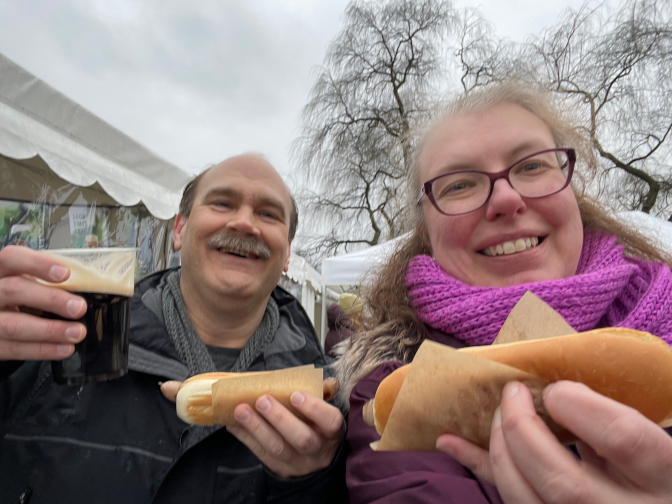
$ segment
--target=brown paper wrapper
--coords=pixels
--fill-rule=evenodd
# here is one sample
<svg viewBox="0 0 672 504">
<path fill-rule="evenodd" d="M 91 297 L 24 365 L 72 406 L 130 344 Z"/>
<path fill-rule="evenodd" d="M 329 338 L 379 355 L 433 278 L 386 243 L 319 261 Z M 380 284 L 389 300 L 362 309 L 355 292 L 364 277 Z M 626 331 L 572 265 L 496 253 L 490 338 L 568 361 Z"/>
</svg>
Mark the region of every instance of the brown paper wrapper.
<svg viewBox="0 0 672 504">
<path fill-rule="evenodd" d="M 567 444 L 577 440 L 573 435 L 553 422 L 543 408 L 542 391 L 548 383 L 562 379 L 581 381 L 600 393 L 636 408 L 647 417 L 665 427 L 672 426 L 672 393 L 669 386 L 672 381 L 672 355 L 658 351 L 661 340 L 644 334 L 643 341 L 649 342 L 634 349 L 619 338 L 642 337 L 642 333 L 625 329 L 610 328 L 578 333 L 554 310 L 532 293 L 528 291 L 513 309 L 492 346 L 464 348 L 460 351 L 426 340 L 418 350 L 395 402 L 380 441 L 371 445 L 374 450 L 403 450 L 434 451 L 437 437 L 445 433 L 455 434 L 487 449 L 494 412 L 501 403 L 502 390 L 509 381 L 520 381 L 530 389 L 536 411 L 560 441 Z M 615 360 L 622 361 L 624 354 L 650 363 L 657 369 L 670 369 L 669 373 L 649 377 L 647 369 L 641 369 L 636 377 L 631 369 L 628 376 L 640 384 L 636 391 L 626 394 L 614 385 L 622 381 L 623 367 L 607 365 Z M 590 369 L 590 365 L 578 365 L 565 359 L 562 347 L 570 341 L 564 338 L 556 353 L 540 352 L 536 347 L 546 342 L 532 341 L 573 334 L 580 340 L 572 342 L 574 359 L 593 359 L 599 354 L 599 365 L 590 376 L 579 376 L 580 369 Z M 516 352 L 498 346 L 504 343 L 520 345 Z M 576 357 L 577 344 L 585 346 L 584 357 Z M 608 342 L 601 336 L 608 333 L 610 338 Z M 651 396 L 661 398 L 653 402 Z"/>
<path fill-rule="evenodd" d="M 294 368 L 250 374 L 245 376 L 225 378 L 216 382 L 212 386 L 213 423 L 219 425 L 237 425 L 233 415 L 234 409 L 238 404 L 245 403 L 253 407 L 260 396 L 266 394 L 271 395 L 299 418 L 304 418 L 290 403 L 290 397 L 296 390 L 302 390 L 321 399 L 323 394 L 323 370 L 314 368 L 310 366 L 303 366 Z"/>
<path fill-rule="evenodd" d="M 552 425 L 553 432 L 568 440 L 568 435 L 552 422 L 543 408 L 541 393 L 548 382 L 542 379 L 511 367 L 467 354 L 431 341 L 425 340 L 418 351 L 402 386 L 380 441 L 376 450 L 384 451 L 397 450 L 436 451 L 436 441 L 439 435 L 448 433 L 457 435 L 487 449 L 489 443 L 492 420 L 496 409 L 501 403 L 503 387 L 510 381 L 519 381 L 525 384 L 531 391 L 537 412 Z"/>
<path fill-rule="evenodd" d="M 542 300 L 530 291 L 527 291 L 516 304 L 507 318 L 493 343 L 493 345 L 573 334 L 578 332 L 566 322 L 563 317 Z"/>
</svg>

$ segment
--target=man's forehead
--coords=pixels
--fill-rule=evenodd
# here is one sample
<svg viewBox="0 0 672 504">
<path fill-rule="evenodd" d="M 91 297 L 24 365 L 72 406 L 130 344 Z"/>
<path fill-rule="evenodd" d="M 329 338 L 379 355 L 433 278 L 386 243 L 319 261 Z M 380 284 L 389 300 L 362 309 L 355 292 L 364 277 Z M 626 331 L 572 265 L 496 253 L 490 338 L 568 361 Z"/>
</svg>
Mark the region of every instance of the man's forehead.
<svg viewBox="0 0 672 504">
<path fill-rule="evenodd" d="M 288 190 L 283 180 L 276 170 L 269 163 L 259 156 L 243 155 L 228 159 L 211 168 L 204 176 L 198 188 L 198 198 L 202 198 L 212 190 L 228 189 L 240 193 L 254 193 L 254 197 L 262 197 L 275 196 L 280 198 L 289 211 L 291 204 L 291 198 Z"/>
</svg>

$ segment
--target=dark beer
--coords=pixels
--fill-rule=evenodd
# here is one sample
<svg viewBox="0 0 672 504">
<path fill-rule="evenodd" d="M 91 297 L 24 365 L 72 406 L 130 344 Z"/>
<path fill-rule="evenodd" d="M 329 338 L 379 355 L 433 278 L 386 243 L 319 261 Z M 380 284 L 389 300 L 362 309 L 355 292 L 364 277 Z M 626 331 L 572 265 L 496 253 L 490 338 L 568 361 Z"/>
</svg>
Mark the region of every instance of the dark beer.
<svg viewBox="0 0 672 504">
<path fill-rule="evenodd" d="M 130 297 L 113 294 L 83 293 L 73 293 L 84 298 L 87 304 L 87 310 L 84 316 L 78 320 L 86 326 L 87 332 L 85 339 L 76 345 L 73 355 L 61 361 L 51 361 L 53 378 L 56 383 L 72 385 L 79 385 L 90 382 L 111 380 L 126 375 L 128 368 L 129 330 L 130 318 Z M 52 314 L 48 314 L 53 318 L 67 320 Z"/>
</svg>

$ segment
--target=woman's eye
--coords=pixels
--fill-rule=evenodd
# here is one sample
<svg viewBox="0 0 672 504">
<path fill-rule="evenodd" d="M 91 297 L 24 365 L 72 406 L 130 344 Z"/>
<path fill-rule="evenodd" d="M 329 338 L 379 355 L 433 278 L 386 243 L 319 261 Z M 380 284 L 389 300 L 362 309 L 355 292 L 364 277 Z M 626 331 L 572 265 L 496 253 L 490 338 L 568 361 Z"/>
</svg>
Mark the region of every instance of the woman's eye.
<svg viewBox="0 0 672 504">
<path fill-rule="evenodd" d="M 534 162 L 532 163 L 527 163 L 522 167 L 521 171 L 529 172 L 530 171 L 534 171 L 539 169 L 543 166 L 542 165 L 541 163 Z"/>
<path fill-rule="evenodd" d="M 463 181 L 451 183 L 442 188 L 438 193 L 438 198 L 448 198 L 455 197 L 468 190 L 471 186 L 466 182 Z"/>
</svg>

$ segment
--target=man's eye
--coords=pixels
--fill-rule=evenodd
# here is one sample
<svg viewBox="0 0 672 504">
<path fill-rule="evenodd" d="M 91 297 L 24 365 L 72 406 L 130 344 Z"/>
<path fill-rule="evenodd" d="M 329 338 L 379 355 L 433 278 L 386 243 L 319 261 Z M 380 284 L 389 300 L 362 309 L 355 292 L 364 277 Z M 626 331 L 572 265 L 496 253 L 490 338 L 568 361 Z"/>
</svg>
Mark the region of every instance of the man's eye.
<svg viewBox="0 0 672 504">
<path fill-rule="evenodd" d="M 228 208 L 231 206 L 229 202 L 225 201 L 217 201 L 213 204 L 216 206 L 224 208 Z"/>
<path fill-rule="evenodd" d="M 264 217 L 277 220 L 278 218 L 276 214 L 272 212 L 266 211 L 260 213 Z"/>
</svg>

